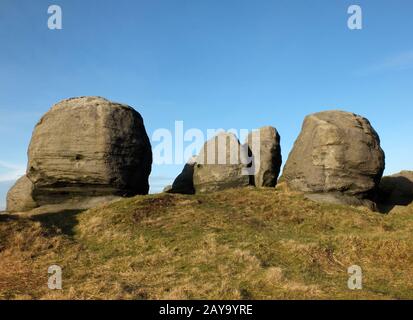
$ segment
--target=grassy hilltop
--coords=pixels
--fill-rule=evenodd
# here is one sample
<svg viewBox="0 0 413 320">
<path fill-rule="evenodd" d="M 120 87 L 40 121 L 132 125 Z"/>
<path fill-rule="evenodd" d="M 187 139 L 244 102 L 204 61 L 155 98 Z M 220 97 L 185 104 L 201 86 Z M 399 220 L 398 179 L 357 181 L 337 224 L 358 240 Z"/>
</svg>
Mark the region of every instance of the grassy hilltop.
<svg viewBox="0 0 413 320">
<path fill-rule="evenodd" d="M 298 193 L 289 192 L 282 185 L 275 189 L 244 188 L 192 196 L 164 194 L 140 196 L 111 203 L 83 212 L 68 212 L 27 217 L 0 216 L 0 299 L 197 299 L 400 299 L 413 298 L 413 206 L 397 207 L 387 215 L 345 206 L 313 203 Z M 52 263 L 63 267 L 63 290 L 50 291 L 47 286 L 47 269 Z M 363 268 L 363 290 L 352 291 L 347 288 L 347 268 L 355 264 Z"/>
</svg>

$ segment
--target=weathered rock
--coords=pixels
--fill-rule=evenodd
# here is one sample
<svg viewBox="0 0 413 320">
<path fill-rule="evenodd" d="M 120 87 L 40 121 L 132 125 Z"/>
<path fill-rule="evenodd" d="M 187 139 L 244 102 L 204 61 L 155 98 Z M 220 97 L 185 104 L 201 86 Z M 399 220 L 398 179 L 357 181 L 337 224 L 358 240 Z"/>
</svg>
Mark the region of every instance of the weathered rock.
<svg viewBox="0 0 413 320">
<path fill-rule="evenodd" d="M 366 207 L 373 211 L 379 211 L 376 203 L 368 199 L 360 199 L 356 197 L 347 195 L 340 192 L 331 192 L 329 193 L 311 193 L 305 194 L 305 198 L 313 201 L 322 203 L 339 204 L 343 204 L 358 207 Z"/>
<path fill-rule="evenodd" d="M 195 157 L 192 157 L 185 165 L 182 171 L 173 182 L 171 190 L 167 191 L 170 193 L 187 194 L 194 194 L 195 192 L 193 181 L 194 167 L 196 163 L 195 161 L 196 161 Z"/>
<path fill-rule="evenodd" d="M 310 115 L 305 118 L 300 135 L 297 139 L 287 161 L 283 173 L 283 177 L 291 189 L 311 193 L 332 193 L 337 201 L 343 194 L 342 203 L 349 203 L 349 197 L 360 199 L 374 199 L 378 184 L 383 173 L 385 163 L 384 154 L 380 146 L 379 137 L 367 119 L 351 113 L 340 111 L 327 111 Z"/>
<path fill-rule="evenodd" d="M 164 193 L 170 193 L 172 190 L 172 185 L 168 185 L 164 187 L 162 191 Z"/>
<path fill-rule="evenodd" d="M 24 217 L 31 217 L 39 215 L 58 214 L 74 214 L 91 208 L 95 208 L 102 205 L 106 205 L 113 202 L 123 199 L 123 198 L 118 196 L 112 195 L 107 195 L 105 196 L 87 197 L 68 199 L 59 203 L 43 205 L 29 210 L 10 212 L 9 213 L 17 214 Z"/>
<path fill-rule="evenodd" d="M 32 196 L 33 188 L 33 184 L 25 175 L 18 179 L 12 188 L 8 191 L 7 196 L 7 212 L 20 212 L 32 210 L 33 208 L 37 207 L 37 203 L 34 200 Z"/>
<path fill-rule="evenodd" d="M 147 194 L 149 189 L 148 178 L 151 170 L 152 158 L 151 148 L 141 115 L 131 107 L 109 101 L 99 97 L 82 97 L 65 100 L 53 106 L 41 119 L 34 129 L 28 152 L 28 163 L 27 176 L 33 184 L 32 197 L 38 205 L 58 204 L 68 200 L 75 201 L 90 197 L 121 196 L 130 196 L 138 194 Z"/>
<path fill-rule="evenodd" d="M 380 202 L 391 205 L 408 205 L 413 202 L 413 171 L 401 171 L 400 173 L 389 176 L 383 177 L 380 183 Z"/>
<path fill-rule="evenodd" d="M 276 129 L 270 126 L 266 126 L 261 128 L 258 130 L 249 134 L 247 138 L 246 143 L 253 156 L 252 169 L 255 173 L 252 183 L 257 187 L 275 187 L 277 183 L 278 178 L 282 161 L 280 142 L 280 137 Z"/>
<path fill-rule="evenodd" d="M 196 163 L 194 167 L 193 180 L 194 188 L 196 193 L 209 192 L 232 188 L 241 187 L 249 185 L 249 177 L 247 169 L 247 165 L 243 164 L 242 158 L 241 146 L 236 136 L 230 133 L 220 133 L 205 143 L 195 161 Z"/>
</svg>

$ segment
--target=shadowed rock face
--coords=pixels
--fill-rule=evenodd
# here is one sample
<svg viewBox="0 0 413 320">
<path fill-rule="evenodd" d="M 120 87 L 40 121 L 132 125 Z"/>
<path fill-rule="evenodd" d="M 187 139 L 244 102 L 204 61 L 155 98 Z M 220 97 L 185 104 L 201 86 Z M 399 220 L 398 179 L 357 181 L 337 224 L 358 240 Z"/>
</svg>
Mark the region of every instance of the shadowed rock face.
<svg viewBox="0 0 413 320">
<path fill-rule="evenodd" d="M 142 117 L 131 107 L 109 101 L 99 97 L 82 97 L 65 100 L 53 106 L 41 119 L 34 129 L 28 152 L 28 165 L 26 175 L 33 185 L 32 196 L 37 205 L 55 204 L 78 198 L 113 195 L 120 196 L 129 196 L 139 194 L 147 194 L 149 189 L 148 178 L 151 170 L 152 154 L 149 139 L 146 133 Z M 14 187 L 9 193 L 11 197 L 23 191 Z"/>
<path fill-rule="evenodd" d="M 241 146 L 236 136 L 229 133 L 221 133 L 205 143 L 195 161 L 193 177 L 193 184 L 196 193 L 209 192 L 221 190 L 229 188 L 241 187 L 249 185 L 249 174 L 245 171 L 246 165 L 242 164 L 242 158 L 243 154 Z"/>
<path fill-rule="evenodd" d="M 310 193 L 333 194 L 336 202 L 343 195 L 343 203 L 349 203 L 349 197 L 360 199 L 373 199 L 383 172 L 385 163 L 385 157 L 380 145 L 379 137 L 367 119 L 351 113 L 340 111 L 327 111 L 310 115 L 305 118 L 300 135 L 297 139 L 287 161 L 283 173 L 283 178 L 292 189 Z"/>
<path fill-rule="evenodd" d="M 389 176 L 383 177 L 380 183 L 380 199 L 383 204 L 394 205 L 409 205 L 413 200 L 413 171 L 403 171 L 399 173 Z"/>
<path fill-rule="evenodd" d="M 252 164 L 255 175 L 250 177 L 254 180 L 250 182 L 257 187 L 275 187 L 276 185 L 282 161 L 280 142 L 280 136 L 275 128 L 270 126 L 266 126 L 248 135 L 246 142 L 249 150 L 252 154 L 254 160 Z M 255 134 L 259 140 L 254 139 Z"/>
<path fill-rule="evenodd" d="M 188 194 L 194 194 L 195 192 L 193 181 L 194 167 L 196 163 L 195 161 L 196 161 L 195 157 L 192 157 L 185 165 L 181 173 L 177 176 L 169 190 L 164 191 L 169 193 Z"/>
</svg>

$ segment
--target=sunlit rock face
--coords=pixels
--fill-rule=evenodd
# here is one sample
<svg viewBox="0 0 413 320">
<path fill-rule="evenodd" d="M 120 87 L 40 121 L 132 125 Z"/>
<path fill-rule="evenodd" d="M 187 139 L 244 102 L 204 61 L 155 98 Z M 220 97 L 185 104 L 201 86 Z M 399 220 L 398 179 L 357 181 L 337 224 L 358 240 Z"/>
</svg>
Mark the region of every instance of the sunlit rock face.
<svg viewBox="0 0 413 320">
<path fill-rule="evenodd" d="M 368 201 L 374 199 L 376 191 L 384 170 L 385 162 L 384 153 L 380 146 L 380 139 L 368 120 L 358 115 L 342 111 L 327 111 L 310 115 L 305 118 L 300 135 L 297 139 L 289 156 L 283 172 L 283 177 L 290 188 L 316 195 L 312 198 L 324 201 L 339 202 L 372 206 Z"/>
<path fill-rule="evenodd" d="M 151 148 L 141 115 L 132 108 L 126 105 L 115 103 L 100 97 L 81 97 L 64 100 L 54 106 L 43 116 L 34 129 L 28 152 L 28 163 L 26 177 L 31 184 L 31 188 L 12 188 L 9 193 L 9 197 L 15 197 L 15 192 L 31 192 L 31 197 L 37 206 L 61 203 L 68 200 L 72 201 L 86 197 L 117 196 L 129 196 L 139 194 L 147 194 L 149 189 L 148 178 L 151 170 L 152 158 Z M 18 211 L 26 208 L 13 207 L 11 211 Z"/>
</svg>

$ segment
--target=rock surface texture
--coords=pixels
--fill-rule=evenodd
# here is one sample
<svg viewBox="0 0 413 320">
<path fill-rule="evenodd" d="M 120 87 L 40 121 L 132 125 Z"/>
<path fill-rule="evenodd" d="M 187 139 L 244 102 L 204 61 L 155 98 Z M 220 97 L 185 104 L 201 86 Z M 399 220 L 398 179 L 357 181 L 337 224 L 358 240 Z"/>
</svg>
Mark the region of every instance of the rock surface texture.
<svg viewBox="0 0 413 320">
<path fill-rule="evenodd" d="M 282 161 L 280 142 L 280 136 L 275 128 L 270 126 L 266 126 L 248 135 L 246 143 L 254 159 L 252 164 L 255 175 L 251 177 L 251 183 L 257 187 L 275 187 L 277 183 L 278 178 Z"/>
<path fill-rule="evenodd" d="M 22 176 L 24 177 L 19 178 L 14 185 L 9 191 L 7 195 L 7 210 L 10 212 L 24 211 L 28 211 L 33 209 L 37 207 L 37 203 L 33 200 L 33 184 L 26 176 Z"/>
<path fill-rule="evenodd" d="M 55 105 L 43 116 L 34 129 L 28 152 L 28 164 L 25 181 L 30 181 L 32 185 L 32 197 L 37 206 L 54 204 L 92 197 L 117 196 L 130 196 L 138 194 L 147 194 L 149 189 L 148 178 L 151 171 L 152 153 L 149 139 L 147 135 L 141 115 L 129 106 L 111 102 L 99 97 L 81 97 L 64 100 Z M 26 197 L 27 188 L 15 188 L 9 191 L 7 211 L 24 211 L 25 206 L 11 205 L 13 199 L 17 197 Z"/>
<path fill-rule="evenodd" d="M 305 118 L 300 135 L 297 139 L 289 156 L 283 172 L 283 178 L 291 189 L 313 194 L 309 196 L 315 200 L 356 205 L 367 205 L 373 209 L 374 205 L 368 199 L 374 199 L 385 165 L 385 158 L 384 153 L 380 146 L 380 138 L 367 119 L 352 113 L 341 111 L 327 111 L 310 115 Z"/>
<path fill-rule="evenodd" d="M 243 150 L 236 136 L 230 133 L 221 133 L 205 143 L 195 161 L 193 176 L 193 184 L 196 193 L 209 192 L 230 188 L 241 187 L 249 185 L 249 176 L 246 170 L 247 166 L 243 162 Z"/>
</svg>

